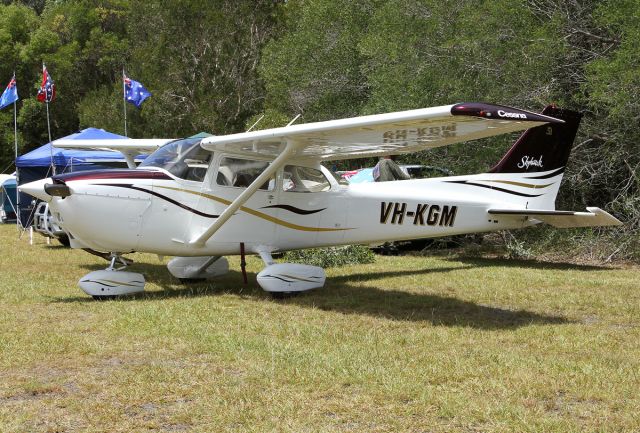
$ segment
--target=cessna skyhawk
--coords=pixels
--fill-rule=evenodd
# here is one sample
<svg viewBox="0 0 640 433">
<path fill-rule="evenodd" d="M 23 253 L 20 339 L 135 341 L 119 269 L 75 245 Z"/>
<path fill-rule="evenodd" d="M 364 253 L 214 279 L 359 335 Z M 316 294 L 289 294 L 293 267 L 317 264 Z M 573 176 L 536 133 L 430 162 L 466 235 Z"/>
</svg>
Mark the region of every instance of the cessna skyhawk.
<svg viewBox="0 0 640 433">
<path fill-rule="evenodd" d="M 166 144 L 133 140 L 84 143 L 84 147 L 108 147 L 130 155 L 145 149 L 157 149 L 136 169 L 68 173 L 21 186 L 21 190 L 50 203 L 50 208 L 70 237 L 71 246 L 109 254 L 112 262 L 106 270 L 91 272 L 80 279 L 79 286 L 93 297 L 120 295 L 144 290 L 144 275 L 120 270 L 128 263 L 121 255 L 136 251 L 175 256 L 168 264 L 169 271 L 178 278 L 211 278 L 229 271 L 225 255 L 259 254 L 266 266 L 256 277 L 262 289 L 271 292 L 297 292 L 322 287 L 326 279 L 322 267 L 273 262 L 272 253 L 295 249 L 348 244 L 363 244 L 520 228 L 545 223 L 558 227 L 620 225 L 620 221 L 599 208 L 589 207 L 586 212 L 555 211 L 555 200 L 582 114 L 549 106 L 540 114 L 503 106 L 475 103 L 460 104 L 313 123 L 221 136 L 176 140 Z M 489 172 L 473 175 L 349 185 L 341 185 L 321 163 L 327 161 L 408 153 L 527 129 L 506 154 Z M 78 143 L 53 142 L 59 147 L 69 147 Z"/>
</svg>

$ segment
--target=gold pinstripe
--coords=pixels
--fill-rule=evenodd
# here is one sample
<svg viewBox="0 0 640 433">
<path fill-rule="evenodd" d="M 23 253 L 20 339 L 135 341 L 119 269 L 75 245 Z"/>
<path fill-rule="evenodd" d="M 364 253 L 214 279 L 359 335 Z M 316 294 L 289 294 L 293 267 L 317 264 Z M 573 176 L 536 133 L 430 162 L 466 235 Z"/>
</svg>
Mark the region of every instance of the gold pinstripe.
<svg viewBox="0 0 640 433">
<path fill-rule="evenodd" d="M 138 287 L 138 286 L 143 283 L 133 284 L 118 281 L 105 279 L 100 279 L 102 280 L 96 280 L 94 281 L 100 284 L 110 283 L 114 284 L 119 285 L 134 287 Z M 85 280 L 82 282 L 90 282 L 89 280 Z"/>
<path fill-rule="evenodd" d="M 534 189 L 544 188 L 552 185 L 556 182 L 548 183 L 550 184 L 538 185 L 525 183 L 512 181 L 502 180 L 478 180 L 478 181 L 495 183 L 499 183 Z"/>
<path fill-rule="evenodd" d="M 288 228 L 301 231 L 314 232 L 323 232 L 340 231 L 351 230 L 351 228 L 318 228 L 298 225 L 271 216 L 259 211 L 244 206 L 240 206 L 240 210 L 257 217 Z M 208 194 L 179 188 L 164 186 L 157 186 L 161 188 L 172 190 L 180 192 L 185 192 L 194 195 L 200 196 L 229 206 L 232 202 L 223 198 Z"/>
<path fill-rule="evenodd" d="M 300 281 L 307 282 L 318 282 L 315 280 L 313 280 L 296 276 L 285 274 L 281 274 L 282 277 L 288 278 Z"/>
</svg>

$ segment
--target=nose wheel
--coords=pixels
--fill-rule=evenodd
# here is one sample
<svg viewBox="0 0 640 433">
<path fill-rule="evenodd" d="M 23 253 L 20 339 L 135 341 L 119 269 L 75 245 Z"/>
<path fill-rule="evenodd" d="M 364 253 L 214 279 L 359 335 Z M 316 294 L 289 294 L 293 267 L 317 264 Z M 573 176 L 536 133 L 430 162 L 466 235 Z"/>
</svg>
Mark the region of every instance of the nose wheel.
<svg viewBox="0 0 640 433">
<path fill-rule="evenodd" d="M 87 294 L 91 296 L 95 299 L 101 300 L 110 299 L 123 295 L 144 292 L 145 280 L 144 275 L 139 273 L 123 271 L 131 262 L 118 253 L 113 252 L 109 254 L 110 265 L 104 270 L 94 271 L 87 274 L 80 279 L 78 283 L 79 287 Z"/>
</svg>

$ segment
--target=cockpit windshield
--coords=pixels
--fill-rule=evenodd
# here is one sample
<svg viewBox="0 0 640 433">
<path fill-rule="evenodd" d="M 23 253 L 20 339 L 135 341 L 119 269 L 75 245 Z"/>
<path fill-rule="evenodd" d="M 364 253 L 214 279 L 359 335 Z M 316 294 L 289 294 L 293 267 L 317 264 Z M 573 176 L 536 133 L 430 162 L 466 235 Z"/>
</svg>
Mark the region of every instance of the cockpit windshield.
<svg viewBox="0 0 640 433">
<path fill-rule="evenodd" d="M 174 141 L 167 144 L 160 148 L 144 160 L 139 167 L 156 167 L 164 169 L 175 176 L 186 180 L 199 181 L 203 181 L 205 176 L 211 159 L 212 153 L 204 149 L 200 146 L 201 138 L 187 138 Z"/>
</svg>

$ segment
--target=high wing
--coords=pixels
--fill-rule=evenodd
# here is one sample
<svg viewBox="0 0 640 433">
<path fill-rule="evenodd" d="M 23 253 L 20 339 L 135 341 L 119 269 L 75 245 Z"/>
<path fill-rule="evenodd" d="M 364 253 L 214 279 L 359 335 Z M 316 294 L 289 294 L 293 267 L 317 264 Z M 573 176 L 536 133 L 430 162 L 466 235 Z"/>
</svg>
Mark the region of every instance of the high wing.
<svg viewBox="0 0 640 433">
<path fill-rule="evenodd" d="M 587 207 L 588 212 L 524 209 L 520 210 L 516 209 L 489 209 L 488 214 L 534 219 L 546 223 L 555 227 L 563 228 L 601 226 L 614 226 L 623 225 L 620 221 L 602 209 L 595 207 Z"/>
<path fill-rule="evenodd" d="M 203 138 L 202 147 L 208 150 L 227 150 L 235 153 L 258 154 L 275 157 L 281 153 L 286 143 L 294 146 L 293 157 L 315 159 L 324 161 L 408 153 L 522 130 L 548 123 L 563 123 L 559 119 L 509 107 L 477 103 L 459 104 L 313 123 L 221 136 Z"/>
<path fill-rule="evenodd" d="M 313 123 L 221 136 L 207 137 L 202 140 L 201 146 L 208 151 L 226 150 L 238 154 L 259 154 L 275 158 L 271 163 L 220 215 L 203 233 L 188 241 L 189 246 L 202 246 L 277 170 L 291 160 L 305 158 L 323 161 L 415 152 L 421 150 L 522 130 L 548 123 L 564 123 L 559 119 L 509 107 L 479 103 L 463 103 L 452 105 Z"/>
<path fill-rule="evenodd" d="M 59 148 L 74 149 L 113 150 L 122 153 L 127 161 L 129 168 L 135 168 L 134 158 L 138 155 L 143 154 L 150 154 L 165 144 L 174 139 L 86 139 L 82 140 L 76 139 L 59 139 L 53 141 L 52 145 Z"/>
</svg>

